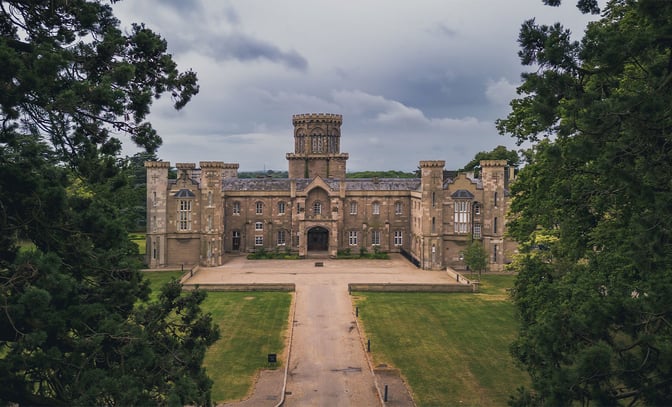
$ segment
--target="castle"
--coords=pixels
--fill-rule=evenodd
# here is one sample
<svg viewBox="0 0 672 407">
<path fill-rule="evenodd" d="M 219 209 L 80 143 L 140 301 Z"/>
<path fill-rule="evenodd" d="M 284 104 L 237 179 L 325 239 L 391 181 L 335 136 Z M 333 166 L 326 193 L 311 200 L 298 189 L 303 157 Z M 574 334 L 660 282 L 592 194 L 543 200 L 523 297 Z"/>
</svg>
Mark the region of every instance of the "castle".
<svg viewBox="0 0 672 407">
<path fill-rule="evenodd" d="M 513 178 L 513 169 L 507 167 L 506 161 L 494 160 L 481 161 L 481 173 L 479 179 L 467 172 L 452 176 L 444 171 L 445 161 L 419 161 L 421 177 L 409 179 L 346 179 L 347 153 L 340 153 L 341 114 L 294 114 L 294 152 L 286 154 L 289 178 L 285 179 L 241 179 L 237 177 L 238 165 L 216 161 L 202 161 L 198 169 L 194 163 L 177 163 L 177 179 L 169 179 L 170 163 L 161 161 L 146 162 L 147 178 L 147 262 L 150 268 L 185 265 L 217 266 L 222 264 L 225 253 L 247 253 L 262 249 L 267 251 L 282 250 L 306 257 L 315 254 L 336 256 L 338 250 L 400 252 L 423 269 L 465 268 L 462 253 L 472 237 L 481 240 L 489 256 L 489 270 L 502 270 L 515 244 L 504 238 L 507 208 L 509 203 L 508 184 Z"/>
</svg>

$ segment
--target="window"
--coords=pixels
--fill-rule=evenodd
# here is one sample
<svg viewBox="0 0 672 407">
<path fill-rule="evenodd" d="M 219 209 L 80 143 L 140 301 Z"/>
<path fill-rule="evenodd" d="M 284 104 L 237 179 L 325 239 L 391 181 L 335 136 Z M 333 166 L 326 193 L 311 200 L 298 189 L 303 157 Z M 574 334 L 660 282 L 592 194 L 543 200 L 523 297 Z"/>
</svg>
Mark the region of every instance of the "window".
<svg viewBox="0 0 672 407">
<path fill-rule="evenodd" d="M 357 213 L 357 202 L 355 201 L 351 201 L 350 204 L 350 214 L 352 215 L 356 215 Z"/>
<path fill-rule="evenodd" d="M 431 206 L 434 207 L 435 207 L 436 203 L 436 196 L 435 192 L 432 192 L 431 201 Z"/>
<path fill-rule="evenodd" d="M 259 201 L 257 202 L 256 203 L 256 214 L 259 215 L 263 214 L 263 202 Z"/>
<path fill-rule="evenodd" d="M 157 229 L 156 216 L 153 216 L 152 219 L 152 229 L 154 232 L 158 230 Z"/>
<path fill-rule="evenodd" d="M 480 204 L 476 203 L 474 203 L 473 206 L 473 210 L 475 215 L 480 215 L 481 209 L 481 208 Z"/>
<path fill-rule="evenodd" d="M 493 263 L 495 263 L 497 262 L 497 258 L 498 246 L 496 243 L 494 246 L 493 244 Z"/>
<path fill-rule="evenodd" d="M 395 215 L 401 215 L 402 213 L 402 203 L 400 202 L 395 202 Z"/>
<path fill-rule="evenodd" d="M 320 201 L 315 201 L 313 204 L 313 214 L 316 215 L 320 215 L 322 212 L 322 205 Z"/>
<path fill-rule="evenodd" d="M 394 231 L 394 245 L 397 246 L 402 246 L 403 242 L 403 234 L 401 230 L 398 230 Z"/>
<path fill-rule="evenodd" d="M 378 202 L 373 202 L 372 207 L 372 213 L 375 215 L 379 215 L 380 213 L 380 203 Z"/>
<path fill-rule="evenodd" d="M 493 226 L 493 233 L 496 234 L 498 233 L 498 218 L 496 217 L 494 217 Z"/>
<path fill-rule="evenodd" d="M 371 244 L 375 246 L 379 246 L 380 244 L 380 240 L 381 234 L 380 230 L 372 230 L 371 237 Z"/>
<path fill-rule="evenodd" d="M 473 238 L 478 239 L 482 238 L 481 237 L 481 225 L 479 224 L 474 224 L 473 234 Z"/>
<path fill-rule="evenodd" d="M 494 206 L 497 207 L 498 205 L 498 193 L 496 192 L 494 192 Z"/>
<path fill-rule="evenodd" d="M 154 190 L 152 197 L 153 195 L 152 202 L 153 206 L 157 206 L 157 194 Z"/>
<path fill-rule="evenodd" d="M 457 234 L 464 234 L 468 233 L 469 213 L 469 201 L 455 201 L 454 208 L 454 232 Z"/>
<path fill-rule="evenodd" d="M 232 211 L 234 215 L 240 215 L 240 202 L 234 202 L 233 205 L 233 211 Z"/>
<path fill-rule="evenodd" d="M 435 217 L 432 217 L 431 229 L 431 233 L 435 233 L 436 227 L 436 221 Z"/>
<path fill-rule="evenodd" d="M 191 200 L 179 200 L 179 215 L 178 230 L 183 231 L 187 231 L 191 230 Z"/>
<path fill-rule="evenodd" d="M 212 231 L 213 229 L 213 219 L 212 215 L 209 214 L 207 217 L 207 231 Z"/>
<path fill-rule="evenodd" d="M 255 225 L 255 230 L 258 231 L 262 231 L 263 229 L 263 222 L 256 222 Z"/>
<path fill-rule="evenodd" d="M 213 204 L 213 195 L 212 191 L 208 191 L 208 206 L 212 206 Z"/>
<path fill-rule="evenodd" d="M 278 213 L 281 214 L 285 214 L 285 202 L 279 202 L 278 205 Z"/>
<path fill-rule="evenodd" d="M 349 231 L 348 242 L 349 240 L 349 245 L 354 246 L 356 246 L 358 243 L 358 232 L 356 231 Z"/>
<path fill-rule="evenodd" d="M 255 236 L 255 246 L 263 246 L 263 236 Z"/>
<path fill-rule="evenodd" d="M 279 230 L 277 233 L 277 245 L 281 245 L 284 246 L 286 243 L 286 231 L 284 230 Z"/>
<path fill-rule="evenodd" d="M 155 259 L 157 258 L 158 252 L 157 248 L 158 246 L 158 240 L 155 240 L 153 245 L 152 252 L 152 258 Z"/>
</svg>

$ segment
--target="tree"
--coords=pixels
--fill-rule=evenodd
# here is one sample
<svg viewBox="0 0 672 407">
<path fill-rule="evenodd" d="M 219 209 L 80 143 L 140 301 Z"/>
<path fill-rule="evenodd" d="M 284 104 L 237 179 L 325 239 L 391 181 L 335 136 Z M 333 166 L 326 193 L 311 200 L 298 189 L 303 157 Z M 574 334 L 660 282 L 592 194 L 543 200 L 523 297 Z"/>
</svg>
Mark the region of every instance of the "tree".
<svg viewBox="0 0 672 407">
<path fill-rule="evenodd" d="M 124 174 L 118 158 L 121 143 L 117 136 L 126 134 L 152 154 L 162 140 L 144 119 L 153 99 L 168 91 L 179 109 L 198 91 L 194 72 L 180 73 L 166 49 L 165 41 L 140 24 L 123 35 L 109 5 L 83 0 L 38 2 L 9 0 L 0 2 L 0 245 L 0 404 L 41 405 L 163 405 L 210 404 L 210 382 L 201 365 L 205 349 L 218 338 L 218 329 L 200 307 L 204 293 L 182 294 L 176 281 L 164 288 L 158 302 L 147 304 L 149 288 L 139 271 L 136 248 L 129 240 L 118 197 Z M 19 243 L 28 241 L 34 249 L 20 250 Z"/>
<path fill-rule="evenodd" d="M 672 193 L 672 114 L 672 37 L 670 33 L 672 2 L 649 0 L 609 0 L 600 19 L 589 24 L 580 43 L 561 25 L 537 25 L 533 19 L 524 23 L 519 35 L 521 62 L 536 69 L 523 75 L 524 83 L 517 89 L 521 97 L 511 102 L 512 110 L 506 119 L 497 121 L 499 131 L 535 144 L 530 153 L 531 162 L 520 171 L 512 189 L 511 217 L 507 224 L 509 232 L 519 241 L 521 254 L 512 265 L 519 272 L 513 295 L 522 324 L 512 352 L 531 374 L 533 391 L 521 391 L 512 402 L 519 404 L 569 405 L 573 403 L 672 405 L 672 323 L 672 249 L 672 218 L 668 217 Z M 597 12 L 597 1 L 580 1 L 582 11 Z"/>
<path fill-rule="evenodd" d="M 481 272 L 486 271 L 488 264 L 488 254 L 482 244 L 480 240 L 473 239 L 469 244 L 466 249 L 463 253 L 464 259 L 465 264 L 469 267 L 470 270 L 478 272 L 479 280 L 481 277 Z"/>
<path fill-rule="evenodd" d="M 462 172 L 468 172 L 475 171 L 477 176 L 481 160 L 506 160 L 508 165 L 514 167 L 518 167 L 520 163 L 520 158 L 518 152 L 514 150 L 509 150 L 504 146 L 500 145 L 491 151 L 482 151 L 476 154 L 474 158 L 459 171 Z"/>
</svg>

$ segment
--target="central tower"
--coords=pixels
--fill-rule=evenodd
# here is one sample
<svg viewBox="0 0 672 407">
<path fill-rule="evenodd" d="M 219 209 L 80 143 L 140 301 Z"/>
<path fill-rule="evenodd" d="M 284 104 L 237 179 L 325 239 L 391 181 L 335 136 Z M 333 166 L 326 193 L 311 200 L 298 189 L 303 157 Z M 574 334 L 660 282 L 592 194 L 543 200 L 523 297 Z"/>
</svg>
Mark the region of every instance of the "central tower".
<svg viewBox="0 0 672 407">
<path fill-rule="evenodd" d="M 340 153 L 340 129 L 342 122 L 342 114 L 316 113 L 310 114 L 303 114 L 293 115 L 294 137 L 294 152 L 286 155 L 288 162 L 288 172 L 289 178 L 313 178 L 317 176 L 324 178 L 345 178 L 348 153 Z"/>
</svg>

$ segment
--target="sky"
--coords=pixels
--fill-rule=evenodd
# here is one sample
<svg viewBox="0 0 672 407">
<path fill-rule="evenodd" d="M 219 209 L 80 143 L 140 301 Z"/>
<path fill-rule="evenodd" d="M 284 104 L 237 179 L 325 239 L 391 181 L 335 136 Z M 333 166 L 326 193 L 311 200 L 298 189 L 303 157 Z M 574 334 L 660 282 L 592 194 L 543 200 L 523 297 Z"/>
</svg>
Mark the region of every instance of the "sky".
<svg viewBox="0 0 672 407">
<path fill-rule="evenodd" d="M 124 27 L 141 22 L 164 37 L 180 70 L 192 69 L 198 74 L 200 91 L 182 111 L 172 109 L 168 96 L 155 101 L 149 119 L 164 141 L 157 154 L 163 161 L 178 162 L 221 161 L 240 164 L 240 171 L 287 170 L 286 153 L 293 152 L 292 114 L 310 113 L 342 113 L 341 152 L 349 153 L 347 171 L 384 170 L 415 171 L 420 160 L 446 160 L 446 169 L 460 169 L 480 151 L 490 151 L 500 144 L 518 150 L 512 137 L 499 135 L 493 122 L 506 116 L 520 82 L 520 74 L 534 68 L 521 66 L 518 56 L 518 30 L 524 21 L 534 17 L 539 24 L 563 23 L 579 40 L 588 21 L 597 17 L 581 15 L 574 0 L 566 0 L 560 8 L 544 6 L 541 0 L 317 0 L 140 0 L 115 3 L 114 10 Z M 124 151 L 131 155 L 134 151 L 126 142 Z"/>
</svg>

